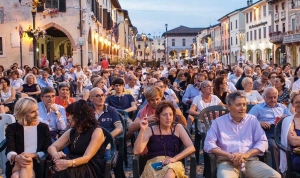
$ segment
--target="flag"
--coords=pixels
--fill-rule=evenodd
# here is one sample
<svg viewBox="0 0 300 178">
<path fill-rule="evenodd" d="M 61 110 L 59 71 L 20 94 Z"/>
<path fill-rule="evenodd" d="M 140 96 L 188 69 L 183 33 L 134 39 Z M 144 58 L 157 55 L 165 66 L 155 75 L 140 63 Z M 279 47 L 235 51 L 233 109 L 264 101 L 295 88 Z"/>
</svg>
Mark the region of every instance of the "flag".
<svg viewBox="0 0 300 178">
<path fill-rule="evenodd" d="M 120 22 L 119 24 L 115 23 L 114 24 L 112 28 L 112 35 L 114 36 L 116 44 L 117 42 L 118 44 L 119 34 L 119 29 L 118 29 Z"/>
<path fill-rule="evenodd" d="M 23 29 L 21 25 L 19 25 L 19 35 L 21 39 L 23 36 Z"/>
</svg>

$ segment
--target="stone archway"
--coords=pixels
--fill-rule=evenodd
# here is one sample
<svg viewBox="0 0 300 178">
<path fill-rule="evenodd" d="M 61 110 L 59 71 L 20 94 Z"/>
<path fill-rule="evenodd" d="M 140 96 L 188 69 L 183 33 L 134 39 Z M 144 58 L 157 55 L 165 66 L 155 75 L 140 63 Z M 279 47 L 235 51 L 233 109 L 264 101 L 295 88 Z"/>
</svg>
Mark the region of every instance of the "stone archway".
<svg viewBox="0 0 300 178">
<path fill-rule="evenodd" d="M 46 30 L 52 27 L 53 27 L 63 32 L 69 39 L 71 43 L 72 47 L 75 52 L 76 48 L 77 50 L 76 45 L 74 38 L 72 36 L 66 29 L 59 25 L 55 23 L 51 22 L 52 23 L 49 23 L 43 26 L 42 29 Z"/>
</svg>

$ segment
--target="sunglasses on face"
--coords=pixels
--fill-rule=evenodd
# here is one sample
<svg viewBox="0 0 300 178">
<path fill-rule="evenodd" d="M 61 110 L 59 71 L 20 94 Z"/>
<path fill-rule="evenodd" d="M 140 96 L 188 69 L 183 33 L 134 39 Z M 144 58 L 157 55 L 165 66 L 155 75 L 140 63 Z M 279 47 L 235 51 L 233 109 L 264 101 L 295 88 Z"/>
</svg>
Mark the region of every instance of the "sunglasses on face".
<svg viewBox="0 0 300 178">
<path fill-rule="evenodd" d="M 102 98 L 106 95 L 104 94 L 98 94 L 92 97 L 101 98 Z"/>
</svg>

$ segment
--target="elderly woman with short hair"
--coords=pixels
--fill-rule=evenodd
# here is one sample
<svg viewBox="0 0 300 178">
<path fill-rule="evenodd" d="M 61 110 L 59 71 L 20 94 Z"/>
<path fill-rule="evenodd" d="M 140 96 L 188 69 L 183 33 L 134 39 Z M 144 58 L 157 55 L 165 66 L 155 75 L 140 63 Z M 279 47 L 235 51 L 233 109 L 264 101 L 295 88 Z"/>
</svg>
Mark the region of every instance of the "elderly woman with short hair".
<svg viewBox="0 0 300 178">
<path fill-rule="evenodd" d="M 34 74 L 28 74 L 25 76 L 24 83 L 17 91 L 20 92 L 27 94 L 27 95 L 32 97 L 36 99 L 38 99 L 38 96 L 41 92 L 41 90 L 38 84 L 37 85 L 37 81 L 36 78 Z"/>
<path fill-rule="evenodd" d="M 243 92 L 244 92 L 246 96 L 246 100 L 247 104 L 257 104 L 263 102 L 264 102 L 264 100 L 260 94 L 256 90 L 252 90 L 253 86 L 253 79 L 249 77 L 245 77 L 242 81 L 242 85 L 244 89 Z"/>
</svg>

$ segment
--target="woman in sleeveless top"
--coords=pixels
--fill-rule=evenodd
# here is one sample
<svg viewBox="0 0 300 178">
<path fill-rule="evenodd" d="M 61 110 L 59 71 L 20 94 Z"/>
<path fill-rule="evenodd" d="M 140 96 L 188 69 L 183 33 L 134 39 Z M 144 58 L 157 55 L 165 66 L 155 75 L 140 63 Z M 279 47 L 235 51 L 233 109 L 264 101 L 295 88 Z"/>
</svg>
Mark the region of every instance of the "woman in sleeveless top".
<svg viewBox="0 0 300 178">
<path fill-rule="evenodd" d="M 6 78 L 2 78 L 0 79 L 1 83 L 0 90 L 1 100 L 1 104 L 5 106 L 10 110 L 7 111 L 6 109 L 6 112 L 11 111 L 13 110 L 15 98 L 16 92 L 14 88 L 10 86 L 10 80 Z"/>
<path fill-rule="evenodd" d="M 140 131 L 138 136 L 134 145 L 134 154 L 141 154 L 147 146 L 148 150 L 147 156 L 148 160 L 145 167 L 141 177 L 143 178 L 156 177 L 156 178 L 169 177 L 186 178 L 185 174 L 185 170 L 181 161 L 181 160 L 189 155 L 195 151 L 193 144 L 189 136 L 184 128 L 181 124 L 174 125 L 173 123 L 175 114 L 175 109 L 172 103 L 166 101 L 162 101 L 156 108 L 155 114 L 158 119 L 158 124 L 152 127 L 148 127 L 148 121 L 145 116 L 140 122 Z M 161 170 L 154 170 L 151 165 L 158 162 L 162 162 L 163 166 Z M 184 144 L 185 148 L 182 152 L 181 149 Z"/>
<path fill-rule="evenodd" d="M 296 152 L 295 153 L 295 148 L 300 148 L 300 141 L 299 143 L 300 135 L 300 94 L 297 90 L 297 94 L 296 92 L 292 92 L 291 95 L 291 102 L 295 108 L 296 113 L 295 114 L 293 119 L 290 125 L 290 128 L 288 134 L 288 143 L 290 144 L 291 148 L 290 150 L 293 152 L 292 155 L 292 160 L 293 170 L 296 171 L 300 171 L 300 151 Z"/>
<path fill-rule="evenodd" d="M 41 89 L 40 88 L 38 84 L 37 86 L 37 81 L 35 75 L 33 74 L 28 74 L 25 76 L 24 83 L 18 90 L 18 92 L 21 92 L 27 94 L 27 95 L 32 97 L 36 99 L 36 100 L 38 99 L 38 95 L 41 93 Z"/>
<path fill-rule="evenodd" d="M 66 112 L 69 114 L 68 119 L 69 123 L 72 128 L 67 131 L 56 141 L 48 148 L 48 152 L 51 156 L 55 165 L 52 170 L 55 172 L 52 178 L 66 178 L 70 177 L 79 178 L 97 178 L 104 177 L 105 161 L 104 159 L 105 145 L 103 144 L 105 139 L 101 128 L 98 128 L 98 122 L 94 118 L 93 111 L 89 107 L 86 101 L 80 100 L 71 104 L 66 108 Z M 69 155 L 67 159 L 66 156 L 61 150 L 65 147 L 63 146 L 68 146 L 69 150 Z"/>
</svg>

